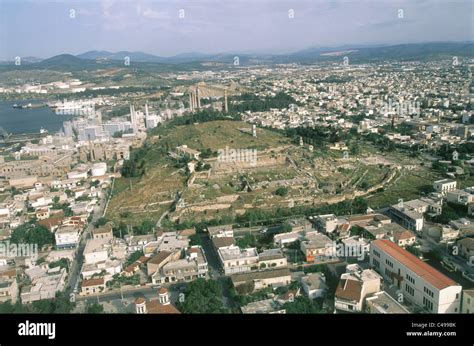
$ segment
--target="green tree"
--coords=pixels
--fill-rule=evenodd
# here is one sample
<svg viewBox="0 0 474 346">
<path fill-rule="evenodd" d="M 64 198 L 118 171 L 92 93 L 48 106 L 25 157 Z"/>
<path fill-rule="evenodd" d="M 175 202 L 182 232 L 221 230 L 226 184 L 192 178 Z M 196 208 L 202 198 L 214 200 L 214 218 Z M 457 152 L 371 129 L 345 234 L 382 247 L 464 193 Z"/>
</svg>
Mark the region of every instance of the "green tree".
<svg viewBox="0 0 474 346">
<path fill-rule="evenodd" d="M 177 302 L 177 308 L 184 313 L 198 313 L 202 314 L 209 313 L 225 313 L 226 310 L 222 302 L 222 288 L 219 282 L 214 280 L 206 280 L 202 278 L 198 278 L 198 279 L 189 283 L 186 290 L 184 302 Z"/>
<path fill-rule="evenodd" d="M 133 263 L 139 259 L 140 257 L 144 256 L 144 254 L 142 250 L 138 250 L 130 254 L 130 255 L 124 264 L 124 268 L 125 267 Z"/>
<path fill-rule="evenodd" d="M 100 314 L 104 312 L 104 309 L 102 305 L 97 303 L 93 303 L 87 307 L 87 313 L 90 314 Z"/>
<path fill-rule="evenodd" d="M 37 244 L 40 249 L 45 245 L 52 245 L 54 242 L 54 237 L 52 233 L 48 229 L 44 227 L 39 225 L 23 224 L 14 229 L 11 235 L 10 241 L 13 243 L 18 244 L 22 243 Z"/>
<path fill-rule="evenodd" d="M 293 302 L 288 302 L 283 305 L 283 307 L 286 311 L 286 313 L 291 314 L 311 314 L 324 313 L 321 306 L 322 304 L 316 300 L 312 300 L 303 295 L 299 297 L 295 298 Z"/>
<path fill-rule="evenodd" d="M 107 224 L 109 220 L 108 219 L 104 217 L 100 217 L 99 220 L 98 218 L 94 224 L 95 227 L 97 228 L 103 226 Z"/>
<path fill-rule="evenodd" d="M 194 233 L 196 234 L 192 235 L 189 237 L 190 241 L 190 245 L 192 246 L 197 245 L 202 246 L 202 239 L 199 233 Z"/>
<path fill-rule="evenodd" d="M 276 195 L 284 197 L 284 196 L 288 195 L 288 188 L 286 187 L 280 187 L 276 189 L 275 194 Z"/>
</svg>

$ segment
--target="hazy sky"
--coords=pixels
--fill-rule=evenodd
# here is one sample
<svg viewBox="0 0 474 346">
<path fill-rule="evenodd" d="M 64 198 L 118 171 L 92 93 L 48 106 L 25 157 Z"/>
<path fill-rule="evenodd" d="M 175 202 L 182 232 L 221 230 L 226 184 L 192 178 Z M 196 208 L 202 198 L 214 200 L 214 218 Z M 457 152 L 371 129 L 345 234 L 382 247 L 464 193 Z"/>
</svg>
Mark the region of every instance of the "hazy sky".
<svg viewBox="0 0 474 346">
<path fill-rule="evenodd" d="M 16 56 L 34 56 L 44 58 L 63 53 L 78 54 L 89 50 L 128 51 L 142 51 L 163 56 L 189 52 L 217 53 L 230 52 L 263 52 L 276 53 L 293 51 L 311 47 L 334 46 L 349 44 L 390 44 L 435 41 L 457 41 L 474 40 L 474 0 L 413 0 L 397 1 L 375 0 L 162 0 L 0 0 L 0 59 L 12 59 Z"/>
</svg>

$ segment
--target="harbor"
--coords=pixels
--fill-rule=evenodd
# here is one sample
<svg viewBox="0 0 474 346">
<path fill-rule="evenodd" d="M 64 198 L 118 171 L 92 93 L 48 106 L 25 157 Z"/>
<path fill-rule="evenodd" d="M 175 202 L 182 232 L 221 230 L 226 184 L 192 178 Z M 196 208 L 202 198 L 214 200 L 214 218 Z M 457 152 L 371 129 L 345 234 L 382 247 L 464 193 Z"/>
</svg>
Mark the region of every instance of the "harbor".
<svg viewBox="0 0 474 346">
<path fill-rule="evenodd" d="M 72 115 L 68 115 L 58 116 L 45 100 L 39 99 L 30 99 L 28 100 L 22 100 L 0 101 L 0 126 L 3 130 L 3 138 L 6 138 L 5 133 L 9 135 L 8 141 L 12 141 L 13 135 L 23 135 L 23 137 L 33 134 L 39 134 L 42 128 L 50 133 L 55 133 L 61 130 L 63 122 L 72 118 Z M 14 108 L 15 105 L 23 107 L 21 108 Z"/>
</svg>

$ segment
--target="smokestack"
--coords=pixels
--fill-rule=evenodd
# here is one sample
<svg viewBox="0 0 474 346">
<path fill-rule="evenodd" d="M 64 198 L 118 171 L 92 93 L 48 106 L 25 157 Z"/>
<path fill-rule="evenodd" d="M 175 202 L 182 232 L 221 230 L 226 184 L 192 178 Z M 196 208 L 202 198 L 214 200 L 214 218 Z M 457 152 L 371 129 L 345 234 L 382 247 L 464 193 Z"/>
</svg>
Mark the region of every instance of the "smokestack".
<svg viewBox="0 0 474 346">
<path fill-rule="evenodd" d="M 196 94 L 197 104 L 197 108 L 199 109 L 201 108 L 200 97 L 199 88 L 196 88 Z"/>
<path fill-rule="evenodd" d="M 88 135 L 89 152 L 89 159 L 91 162 L 95 160 L 94 155 L 94 153 L 91 139 L 91 135 L 89 133 Z"/>
<path fill-rule="evenodd" d="M 135 133 L 136 133 L 138 129 L 137 125 L 138 126 L 137 122 L 136 115 L 134 107 L 135 106 L 131 104 L 130 107 L 130 111 L 131 125 L 134 132 Z"/>
<path fill-rule="evenodd" d="M 190 112 L 193 112 L 193 100 L 192 91 L 190 91 L 189 94 L 189 106 Z"/>
<path fill-rule="evenodd" d="M 148 110 L 148 106 L 146 102 L 145 107 L 145 116 L 148 117 L 149 115 Z"/>
<path fill-rule="evenodd" d="M 224 92 L 224 110 L 226 114 L 228 111 L 227 95 L 227 91 L 225 89 Z"/>
</svg>

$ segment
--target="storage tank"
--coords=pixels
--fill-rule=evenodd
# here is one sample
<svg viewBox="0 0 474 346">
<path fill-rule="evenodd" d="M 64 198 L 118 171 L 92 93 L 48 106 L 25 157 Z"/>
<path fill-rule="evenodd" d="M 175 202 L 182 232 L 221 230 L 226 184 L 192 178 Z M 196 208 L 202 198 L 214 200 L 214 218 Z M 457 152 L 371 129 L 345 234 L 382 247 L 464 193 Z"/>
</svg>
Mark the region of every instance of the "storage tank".
<svg viewBox="0 0 474 346">
<path fill-rule="evenodd" d="M 107 167 L 106 163 L 102 162 L 100 163 L 96 163 L 92 165 L 91 172 L 92 177 L 102 176 L 105 175 L 106 171 L 107 171 Z"/>
</svg>

